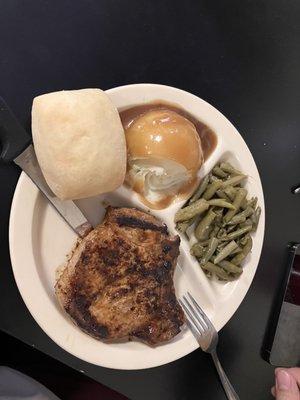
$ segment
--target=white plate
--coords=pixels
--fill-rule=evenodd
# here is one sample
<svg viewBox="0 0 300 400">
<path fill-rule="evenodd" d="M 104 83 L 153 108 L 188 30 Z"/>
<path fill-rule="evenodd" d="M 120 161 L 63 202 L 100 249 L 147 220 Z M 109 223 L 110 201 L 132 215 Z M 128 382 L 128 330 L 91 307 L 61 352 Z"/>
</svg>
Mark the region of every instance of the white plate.
<svg viewBox="0 0 300 400">
<path fill-rule="evenodd" d="M 105 344 L 87 335 L 74 325 L 58 304 L 54 293 L 55 275 L 56 268 L 64 262 L 66 254 L 70 251 L 76 239 L 75 234 L 59 216 L 26 175 L 22 172 L 15 192 L 11 210 L 9 235 L 11 260 L 15 279 L 22 297 L 33 317 L 48 336 L 66 351 L 88 362 L 105 367 L 123 369 L 141 369 L 162 365 L 184 356 L 196 349 L 198 345 L 191 333 L 186 329 L 169 343 L 153 348 L 139 342 L 130 342 L 119 344 Z M 118 109 L 159 99 L 178 104 L 212 128 L 218 136 L 218 145 L 201 170 L 201 175 L 206 174 L 220 158 L 232 161 L 234 165 L 249 175 L 247 186 L 250 194 L 257 196 L 262 212 L 259 225 L 254 237 L 253 253 L 247 258 L 242 276 L 237 281 L 228 283 L 212 282 L 208 280 L 194 259 L 190 255 L 187 241 L 182 237 L 181 252 L 175 274 L 175 285 L 177 294 L 190 290 L 210 317 L 217 330 L 221 329 L 232 316 L 240 304 L 249 288 L 257 268 L 263 242 L 265 217 L 263 193 L 260 179 L 255 163 L 247 146 L 235 128 L 219 111 L 203 100 L 187 92 L 171 87 L 153 84 L 135 84 L 111 89 L 106 91 Z M 100 197 L 107 200 L 114 205 L 129 205 L 144 208 L 135 194 L 122 186 L 117 192 Z M 102 211 L 98 198 L 80 200 L 79 204 L 93 221 L 100 221 Z M 153 214 L 163 219 L 174 234 L 173 215 L 183 204 L 179 202 L 163 210 L 153 212 Z"/>
</svg>

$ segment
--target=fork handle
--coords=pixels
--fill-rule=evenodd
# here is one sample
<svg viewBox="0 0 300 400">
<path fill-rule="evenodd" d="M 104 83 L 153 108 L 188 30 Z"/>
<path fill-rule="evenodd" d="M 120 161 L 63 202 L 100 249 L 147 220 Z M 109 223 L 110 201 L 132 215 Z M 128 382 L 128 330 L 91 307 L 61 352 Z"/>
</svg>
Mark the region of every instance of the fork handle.
<svg viewBox="0 0 300 400">
<path fill-rule="evenodd" d="M 225 392 L 227 396 L 228 400 L 239 400 L 239 396 L 238 396 L 230 382 L 225 373 L 222 367 L 216 352 L 214 349 L 211 353 L 214 363 L 218 373 L 223 386 Z"/>
</svg>

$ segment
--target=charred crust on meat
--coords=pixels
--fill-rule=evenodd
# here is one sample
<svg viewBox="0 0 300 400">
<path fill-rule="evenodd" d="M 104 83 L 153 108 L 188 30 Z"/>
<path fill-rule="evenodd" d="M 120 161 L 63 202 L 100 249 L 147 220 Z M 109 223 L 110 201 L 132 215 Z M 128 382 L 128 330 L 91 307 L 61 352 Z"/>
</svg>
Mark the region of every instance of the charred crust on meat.
<svg viewBox="0 0 300 400">
<path fill-rule="evenodd" d="M 90 260 L 90 258 L 88 254 L 84 253 L 81 255 L 81 261 L 84 265 L 88 265 L 88 264 Z"/>
<path fill-rule="evenodd" d="M 84 296 L 77 293 L 74 297 L 72 302 L 65 307 L 66 311 L 76 322 L 79 327 L 88 333 L 97 338 L 103 339 L 107 338 L 109 333 L 107 327 L 98 323 L 94 317 L 90 313 L 88 309 L 91 302 Z"/>
<path fill-rule="evenodd" d="M 163 283 L 167 278 L 168 280 L 168 272 L 163 268 L 158 268 L 153 271 L 153 275 L 157 281 L 159 283 Z"/>
<path fill-rule="evenodd" d="M 168 234 L 168 229 L 166 225 L 164 224 L 160 225 L 156 225 L 152 223 L 135 217 L 122 215 L 123 216 L 117 216 L 116 219 L 117 224 L 121 227 L 125 227 L 138 228 L 143 230 L 147 230 L 158 231 L 165 234 Z"/>
<path fill-rule="evenodd" d="M 109 335 L 109 332 L 107 327 L 103 325 L 100 325 L 95 319 L 90 316 L 86 314 L 85 317 L 86 317 L 84 322 L 77 321 L 78 326 L 79 326 L 86 332 L 97 338 L 102 339 L 107 339 Z"/>
<path fill-rule="evenodd" d="M 163 254 L 169 255 L 173 257 L 177 256 L 178 252 L 179 252 L 178 249 L 180 244 L 180 240 L 179 236 L 176 236 L 171 239 L 167 239 L 162 242 L 162 250 Z"/>
<path fill-rule="evenodd" d="M 106 341 L 120 341 L 135 339 L 141 340 L 151 345 L 156 345 L 172 339 L 179 331 L 184 321 L 183 312 L 176 298 L 173 282 L 173 275 L 179 250 L 180 240 L 178 236 L 172 237 L 168 235 L 166 226 L 154 217 L 141 211 L 127 208 L 109 208 L 107 212 L 103 223 L 82 240 L 70 259 L 65 273 L 61 275 L 56 285 L 56 292 L 61 303 L 74 322 L 84 331 L 94 337 Z"/>
<path fill-rule="evenodd" d="M 120 288 L 113 293 L 112 292 L 111 298 L 114 299 L 121 298 L 121 297 L 126 295 L 131 289 L 130 287 L 125 287 L 127 288 Z"/>
<path fill-rule="evenodd" d="M 164 261 L 163 264 L 163 268 L 168 271 L 171 270 L 172 266 L 172 263 L 169 261 Z"/>
<path fill-rule="evenodd" d="M 168 244 L 164 244 L 166 245 L 163 245 L 162 249 L 165 254 L 169 252 L 170 251 L 172 247 Z"/>
</svg>

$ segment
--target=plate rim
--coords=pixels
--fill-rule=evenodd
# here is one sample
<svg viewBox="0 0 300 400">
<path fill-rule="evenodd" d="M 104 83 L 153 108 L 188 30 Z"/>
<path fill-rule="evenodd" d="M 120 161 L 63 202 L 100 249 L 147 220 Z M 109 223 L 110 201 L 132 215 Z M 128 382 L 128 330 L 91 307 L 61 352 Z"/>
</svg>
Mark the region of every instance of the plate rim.
<svg viewBox="0 0 300 400">
<path fill-rule="evenodd" d="M 30 313 L 41 328 L 56 344 L 74 356 L 79 358 L 87 362 L 95 364 L 89 357 L 78 356 L 75 352 L 71 351 L 69 347 L 63 345 L 57 340 L 57 336 L 49 334 L 49 330 L 44 325 L 40 318 L 40 316 L 33 312 L 22 282 L 18 279 L 18 272 L 16 266 L 16 252 L 14 248 L 14 229 L 16 225 L 15 217 L 18 200 L 24 181 L 27 177 L 24 172 L 22 172 L 17 183 L 14 194 L 10 212 L 9 225 L 9 245 L 12 268 L 15 280 L 23 300 Z M 137 84 L 119 86 L 106 91 L 107 94 L 112 94 L 121 90 L 126 90 L 129 86 L 132 90 L 136 86 L 147 88 L 155 86 L 156 87 L 161 87 L 177 91 L 196 98 L 198 102 L 200 100 L 208 105 L 231 125 L 231 127 L 240 138 L 250 154 L 255 166 L 259 179 L 258 185 L 261 192 L 262 200 L 262 218 L 261 222 L 262 226 L 262 235 L 260 247 L 258 253 L 258 262 L 243 296 L 239 299 L 238 303 L 231 312 L 221 328 L 230 320 L 241 304 L 250 288 L 258 267 L 264 240 L 265 230 L 265 206 L 263 190 L 259 172 L 256 165 L 254 158 L 251 152 L 243 138 L 231 122 L 216 108 L 201 98 L 189 92 L 171 86 L 148 83 L 139 83 Z M 169 359 L 162 363 L 152 363 L 148 364 L 146 359 L 145 365 L 136 367 L 115 366 L 109 363 L 96 363 L 98 365 L 108 368 L 130 370 L 149 368 L 159 366 L 176 360 L 188 354 L 197 348 L 197 343 L 193 341 L 189 349 L 180 355 L 170 356 Z"/>
</svg>

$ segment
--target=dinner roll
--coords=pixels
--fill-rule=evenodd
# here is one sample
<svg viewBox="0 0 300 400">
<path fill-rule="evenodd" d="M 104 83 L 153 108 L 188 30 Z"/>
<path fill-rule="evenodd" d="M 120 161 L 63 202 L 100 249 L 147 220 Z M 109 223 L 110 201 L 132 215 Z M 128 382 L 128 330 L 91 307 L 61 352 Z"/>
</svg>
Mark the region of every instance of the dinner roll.
<svg viewBox="0 0 300 400">
<path fill-rule="evenodd" d="M 94 196 L 103 193 L 113 191 L 123 183 L 126 171 L 126 145 L 123 127 L 117 110 L 107 95 L 101 89 L 82 89 L 80 90 L 61 91 L 46 94 L 36 97 L 33 102 L 32 111 L 32 134 L 36 155 L 45 178 L 48 184 L 56 196 L 61 199 L 76 199 Z"/>
</svg>

